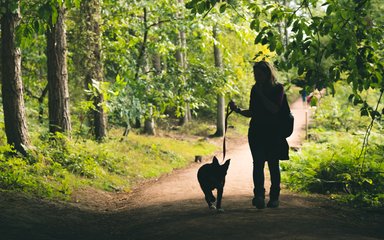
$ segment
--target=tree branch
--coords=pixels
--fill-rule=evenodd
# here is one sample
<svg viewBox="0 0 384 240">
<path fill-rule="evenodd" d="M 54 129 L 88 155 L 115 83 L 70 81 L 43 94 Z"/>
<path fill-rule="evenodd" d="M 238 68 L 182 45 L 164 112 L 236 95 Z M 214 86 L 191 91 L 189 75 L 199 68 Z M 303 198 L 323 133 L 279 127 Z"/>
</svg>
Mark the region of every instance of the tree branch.
<svg viewBox="0 0 384 240">
<path fill-rule="evenodd" d="M 365 134 L 363 143 L 362 148 L 360 154 L 358 158 L 360 159 L 364 152 L 364 157 L 362 160 L 362 162 L 360 168 L 360 174 L 364 166 L 365 158 L 366 154 L 366 150 L 368 146 L 368 142 L 371 131 L 373 127 L 374 122 L 376 118 L 376 115 L 373 115 L 372 118 L 371 122 L 368 127 Z M 384 87 L 382 90 L 381 88 L 381 93 L 375 108 L 375 112 L 377 112 L 382 97 L 384 92 Z"/>
</svg>

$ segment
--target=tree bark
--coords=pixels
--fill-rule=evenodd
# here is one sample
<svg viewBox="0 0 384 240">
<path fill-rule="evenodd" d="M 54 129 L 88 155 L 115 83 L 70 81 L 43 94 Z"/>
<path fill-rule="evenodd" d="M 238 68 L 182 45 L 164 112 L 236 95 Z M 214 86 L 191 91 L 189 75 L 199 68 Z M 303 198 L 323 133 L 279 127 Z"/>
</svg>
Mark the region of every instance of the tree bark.
<svg viewBox="0 0 384 240">
<path fill-rule="evenodd" d="M 48 95 L 49 103 L 48 101 L 49 115 L 49 129 L 51 133 L 62 132 L 70 133 L 71 129 L 69 102 L 68 80 L 67 65 L 67 46 L 66 37 L 65 14 L 65 7 L 63 6 L 57 6 L 58 16 L 55 24 L 50 24 L 46 33 L 47 39 L 47 55 L 48 77 Z"/>
<path fill-rule="evenodd" d="M 144 124 L 144 132 L 149 135 L 154 135 L 156 134 L 155 129 L 155 125 L 153 115 L 153 110 L 152 105 L 149 110 L 149 115 L 150 116 L 146 117 Z"/>
<path fill-rule="evenodd" d="M 88 1 L 83 1 L 81 5 L 85 19 L 84 23 L 85 27 L 86 42 L 84 42 L 84 48 L 86 49 L 86 53 L 84 57 L 85 85 L 86 89 L 89 89 L 89 86 L 94 82 L 101 85 L 104 80 L 101 46 L 101 34 L 100 30 L 101 12 L 101 5 L 100 0 L 90 0 Z M 96 139 L 99 141 L 103 140 L 107 134 L 107 119 L 104 107 L 104 97 L 102 91 L 99 91 L 88 99 L 93 101 L 94 109 L 92 110 L 93 120 L 93 129 Z"/>
<path fill-rule="evenodd" d="M 155 135 L 155 121 L 153 115 L 153 107 L 152 104 L 149 108 L 147 115 L 144 121 L 144 133 L 148 134 L 149 135 Z M 148 58 L 148 53 L 146 53 L 144 58 L 144 62 L 143 71 L 145 72 L 149 72 L 149 68 L 150 70 L 148 63 L 149 63 Z"/>
<path fill-rule="evenodd" d="M 217 98 L 217 119 L 216 126 L 217 130 L 216 131 L 215 136 L 224 136 L 225 132 L 225 128 L 224 124 L 225 120 L 225 99 L 223 95 L 218 93 Z M 220 50 L 218 46 L 215 41 L 214 46 L 214 53 L 215 67 L 219 70 L 217 71 L 222 71 L 223 66 L 222 59 L 222 55 Z M 218 28 L 216 24 L 213 28 L 213 37 L 217 42 L 218 38 Z"/>
<path fill-rule="evenodd" d="M 16 41 L 15 32 L 20 20 L 20 10 L 18 6 L 17 11 L 11 11 L 9 4 L 3 3 L 2 8 L 5 5 L 6 12 L 1 16 L 1 51 L 2 93 L 5 130 L 8 144 L 13 145 L 16 150 L 25 155 L 26 155 L 26 148 L 28 148 L 30 143 L 28 133 L 25 116 L 24 100 L 23 95 L 23 88 L 21 74 L 21 54 L 20 50 L 16 45 Z M 19 6 L 19 0 L 16 4 Z"/>
<path fill-rule="evenodd" d="M 178 48 L 176 52 L 176 59 L 178 63 L 179 67 L 181 71 L 180 71 L 182 75 L 181 77 L 184 84 L 185 85 L 187 80 L 185 74 L 186 71 L 188 67 L 187 59 L 186 44 L 186 34 L 184 30 L 180 28 L 177 37 L 177 42 Z M 184 115 L 180 122 L 181 126 L 182 125 L 189 123 L 192 119 L 190 104 L 187 100 L 185 106 Z M 182 6 L 184 6 L 184 0 L 178 0 L 178 3 Z M 179 16 L 182 13 L 178 13 Z"/>
</svg>

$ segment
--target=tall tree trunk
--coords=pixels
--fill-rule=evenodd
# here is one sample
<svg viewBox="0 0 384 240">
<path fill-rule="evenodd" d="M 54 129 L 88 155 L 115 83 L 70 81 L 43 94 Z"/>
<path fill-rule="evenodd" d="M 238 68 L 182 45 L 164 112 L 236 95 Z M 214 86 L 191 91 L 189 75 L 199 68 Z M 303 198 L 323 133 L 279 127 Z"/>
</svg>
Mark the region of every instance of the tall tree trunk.
<svg viewBox="0 0 384 240">
<path fill-rule="evenodd" d="M 184 30 L 185 29 L 179 29 L 179 31 L 177 37 L 177 42 L 178 48 L 176 54 L 176 59 L 181 70 L 180 73 L 181 71 L 182 77 L 181 75 L 182 80 L 185 84 L 187 80 L 185 75 L 188 65 L 187 61 L 186 42 L 186 34 Z M 183 125 L 189 123 L 192 119 L 191 111 L 190 109 L 190 105 L 188 101 L 186 101 L 185 105 L 185 109 L 183 118 L 181 120 L 180 124 Z M 178 0 L 179 5 L 184 7 L 184 0 Z M 183 17 L 181 13 L 178 13 L 179 17 Z"/>
<path fill-rule="evenodd" d="M 22 80 L 21 75 L 21 54 L 20 49 L 16 47 L 16 41 L 15 32 L 20 20 L 20 16 L 19 1 L 17 1 L 17 8 L 15 12 L 11 7 L 9 2 L 1 4 L 1 7 L 5 8 L 6 12 L 2 14 L 1 23 L 1 59 L 2 91 L 4 118 L 5 130 L 8 144 L 13 145 L 15 149 L 25 155 L 26 155 L 26 149 L 29 145 L 29 139 L 25 116 Z"/>
<path fill-rule="evenodd" d="M 225 129 L 224 125 L 225 119 L 225 99 L 223 95 L 218 93 L 217 98 L 217 121 L 216 125 L 217 129 L 215 134 L 213 135 L 218 136 L 223 136 L 225 133 Z M 216 43 L 218 39 L 218 28 L 216 24 L 213 28 L 213 38 L 215 39 L 214 48 L 214 53 L 215 67 L 219 70 L 217 71 L 222 71 L 223 66 L 222 59 L 222 55 L 220 50 L 217 44 Z"/>
<path fill-rule="evenodd" d="M 144 132 L 147 134 L 151 135 L 155 135 L 155 121 L 153 115 L 153 108 L 152 104 L 151 104 L 148 111 L 144 121 Z M 145 55 L 143 64 L 143 72 L 149 72 L 150 70 L 148 58 L 148 53 L 145 53 Z M 151 103 L 150 101 L 149 103 Z"/>
<path fill-rule="evenodd" d="M 85 18 L 84 24 L 85 28 L 86 42 L 83 43 L 86 50 L 86 53 L 84 57 L 85 85 L 87 90 L 92 83 L 100 84 L 104 81 L 101 47 L 101 34 L 100 30 L 101 12 L 101 5 L 100 0 L 89 0 L 81 2 L 81 8 Z M 93 120 L 93 128 L 96 139 L 100 141 L 106 137 L 107 131 L 106 132 L 107 125 L 106 114 L 103 106 L 104 104 L 103 92 L 97 91 L 96 96 L 92 96 L 90 100 L 93 100 L 94 109 L 92 110 Z"/>
<path fill-rule="evenodd" d="M 66 11 L 63 3 L 62 7 L 57 5 L 57 12 L 58 14 L 56 24 L 50 24 L 46 33 L 47 39 L 47 56 L 48 78 L 48 95 L 49 103 L 48 101 L 49 115 L 49 129 L 51 133 L 62 132 L 70 133 L 71 129 L 69 102 L 68 80 L 67 65 L 67 49 L 66 34 L 65 17 Z"/>
</svg>

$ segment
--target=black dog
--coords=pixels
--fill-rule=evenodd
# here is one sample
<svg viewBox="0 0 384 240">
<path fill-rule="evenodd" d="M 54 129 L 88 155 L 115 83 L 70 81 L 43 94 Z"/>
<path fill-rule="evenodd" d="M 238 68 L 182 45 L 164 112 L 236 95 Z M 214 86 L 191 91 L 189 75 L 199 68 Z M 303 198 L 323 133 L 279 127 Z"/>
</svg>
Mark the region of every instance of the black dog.
<svg viewBox="0 0 384 240">
<path fill-rule="evenodd" d="M 199 170 L 197 175 L 199 183 L 203 192 L 204 192 L 206 202 L 207 202 L 210 209 L 216 209 L 219 211 L 224 211 L 221 207 L 221 203 L 225 181 L 225 177 L 231 160 L 227 160 L 223 165 L 220 165 L 218 159 L 214 156 L 212 163 L 201 166 Z M 213 189 L 217 189 L 217 200 L 216 207 L 214 204 L 216 200 L 212 193 Z"/>
</svg>

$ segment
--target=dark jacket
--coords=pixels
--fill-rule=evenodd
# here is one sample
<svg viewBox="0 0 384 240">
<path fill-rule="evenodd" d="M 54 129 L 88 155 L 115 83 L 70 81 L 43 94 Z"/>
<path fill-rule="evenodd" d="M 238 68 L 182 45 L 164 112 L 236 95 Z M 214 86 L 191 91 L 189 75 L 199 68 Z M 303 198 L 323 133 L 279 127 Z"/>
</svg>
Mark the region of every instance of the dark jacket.
<svg viewBox="0 0 384 240">
<path fill-rule="evenodd" d="M 256 90 L 258 86 L 254 85 L 251 90 L 250 103 L 249 109 L 250 109 L 252 115 L 249 127 L 249 139 L 254 142 L 265 150 L 267 156 L 266 160 L 273 159 L 279 159 L 284 160 L 289 159 L 289 147 L 287 142 L 285 138 L 281 136 L 279 125 L 279 113 L 274 114 L 267 110 L 263 104 L 261 98 L 257 95 Z M 278 84 L 265 93 L 264 91 L 264 95 L 271 101 L 281 107 L 284 93 L 284 87 L 280 84 Z"/>
</svg>

